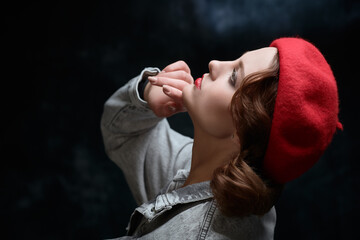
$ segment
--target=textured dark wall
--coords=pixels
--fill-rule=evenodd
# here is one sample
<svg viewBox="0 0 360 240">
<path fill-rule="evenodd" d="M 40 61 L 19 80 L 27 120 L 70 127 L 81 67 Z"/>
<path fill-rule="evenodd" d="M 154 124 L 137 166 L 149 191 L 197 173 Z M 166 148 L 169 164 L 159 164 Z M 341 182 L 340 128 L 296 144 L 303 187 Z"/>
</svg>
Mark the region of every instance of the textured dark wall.
<svg viewBox="0 0 360 240">
<path fill-rule="evenodd" d="M 145 1 L 106 1 L 82 4 L 59 1 L 35 2 L 4 7 L 3 57 L 2 96 L 1 152 L 0 201 L 2 224 L 1 238 L 22 239 L 100 239 L 123 235 L 130 215 L 136 206 L 121 172 L 105 155 L 99 126 L 103 103 L 117 89 L 147 66 L 165 67 L 169 63 L 182 59 L 188 63 L 195 78 L 208 71 L 207 64 L 212 59 L 233 60 L 245 51 L 267 46 L 274 38 L 285 36 L 301 36 L 313 42 L 323 53 L 332 67 L 338 82 L 340 101 L 340 118 L 345 130 L 336 134 L 331 145 L 319 162 L 308 173 L 287 185 L 277 206 L 278 220 L 275 239 L 353 239 L 357 234 L 359 207 L 359 103 L 358 95 L 359 77 L 359 34 L 360 5 L 358 1 L 325 0 L 321 1 L 300 0 L 284 1 L 277 0 L 255 1 L 216 0 Z M 172 127 L 186 135 L 192 135 L 192 124 L 184 113 L 169 119 Z"/>
</svg>

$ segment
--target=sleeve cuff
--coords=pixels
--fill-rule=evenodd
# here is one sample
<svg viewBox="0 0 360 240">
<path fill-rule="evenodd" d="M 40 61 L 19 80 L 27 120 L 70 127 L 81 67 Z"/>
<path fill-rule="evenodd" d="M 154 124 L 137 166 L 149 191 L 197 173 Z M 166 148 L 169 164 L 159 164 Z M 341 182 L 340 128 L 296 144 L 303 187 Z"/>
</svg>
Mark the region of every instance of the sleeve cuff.
<svg viewBox="0 0 360 240">
<path fill-rule="evenodd" d="M 134 83 L 132 87 L 131 85 L 130 91 L 130 95 L 129 93 L 132 103 L 141 108 L 144 108 L 148 109 L 148 105 L 146 101 L 142 99 L 141 98 L 138 89 L 139 83 L 149 76 L 153 76 L 157 75 L 160 71 L 160 69 L 159 68 L 150 67 L 146 68 L 145 68 L 138 77 L 136 81 Z"/>
</svg>

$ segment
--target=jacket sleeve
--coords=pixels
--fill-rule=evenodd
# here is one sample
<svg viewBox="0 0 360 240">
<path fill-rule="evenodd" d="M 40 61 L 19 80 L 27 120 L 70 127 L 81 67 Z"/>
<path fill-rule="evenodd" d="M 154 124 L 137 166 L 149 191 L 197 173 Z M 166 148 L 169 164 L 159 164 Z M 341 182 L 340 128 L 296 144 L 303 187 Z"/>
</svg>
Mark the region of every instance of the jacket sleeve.
<svg viewBox="0 0 360 240">
<path fill-rule="evenodd" d="M 144 100 L 140 99 L 137 88 L 139 83 L 145 76 L 156 75 L 160 70 L 156 68 L 145 68 L 140 75 L 132 79 L 125 85 L 119 89 L 106 101 L 101 121 L 101 128 L 106 152 L 110 159 L 116 163 L 122 170 L 129 186 L 138 205 L 155 197 L 162 187 L 172 179 L 176 173 L 178 169 L 190 169 L 191 156 L 193 140 L 176 132 L 170 128 L 167 120 L 159 118 L 155 115 Z"/>
</svg>

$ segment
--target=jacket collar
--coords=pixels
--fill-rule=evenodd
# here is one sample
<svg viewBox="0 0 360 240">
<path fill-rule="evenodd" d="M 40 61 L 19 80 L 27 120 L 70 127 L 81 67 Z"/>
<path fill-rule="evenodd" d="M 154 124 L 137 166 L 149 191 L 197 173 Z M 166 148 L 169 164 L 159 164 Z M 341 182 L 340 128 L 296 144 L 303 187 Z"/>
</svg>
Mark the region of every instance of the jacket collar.
<svg viewBox="0 0 360 240">
<path fill-rule="evenodd" d="M 208 199 L 213 198 L 213 195 L 210 186 L 210 181 L 206 181 L 189 185 L 184 187 L 180 187 L 183 185 L 189 174 L 188 170 L 180 169 L 177 173 L 171 182 L 167 184 L 154 199 L 147 203 L 143 204 L 135 209 L 150 221 L 170 209 L 174 206 L 178 204 L 185 204 L 193 202 L 200 201 Z"/>
</svg>

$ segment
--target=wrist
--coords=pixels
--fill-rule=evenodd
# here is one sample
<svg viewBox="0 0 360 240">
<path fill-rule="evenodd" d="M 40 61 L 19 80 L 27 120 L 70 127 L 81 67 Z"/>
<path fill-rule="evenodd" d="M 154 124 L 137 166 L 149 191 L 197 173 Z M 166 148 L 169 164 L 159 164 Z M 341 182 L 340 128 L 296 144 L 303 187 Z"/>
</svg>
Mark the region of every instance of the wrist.
<svg viewBox="0 0 360 240">
<path fill-rule="evenodd" d="M 143 95 L 143 99 L 147 102 L 148 102 L 148 98 L 151 86 L 152 85 L 147 83 L 149 83 L 148 79 L 146 82 L 146 85 L 144 85 Z"/>
<path fill-rule="evenodd" d="M 146 101 L 144 94 L 146 86 L 147 86 L 149 81 L 147 77 L 143 78 L 145 79 L 141 79 L 143 80 L 139 83 L 138 88 L 139 95 L 141 99 Z"/>
</svg>

